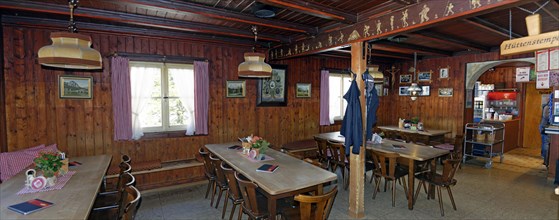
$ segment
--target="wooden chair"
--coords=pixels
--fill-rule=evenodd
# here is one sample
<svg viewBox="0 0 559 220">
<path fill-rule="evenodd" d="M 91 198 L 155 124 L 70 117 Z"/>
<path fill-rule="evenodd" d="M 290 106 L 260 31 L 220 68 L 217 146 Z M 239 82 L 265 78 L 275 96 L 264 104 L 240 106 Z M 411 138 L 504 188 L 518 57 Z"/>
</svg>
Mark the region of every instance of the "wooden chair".
<svg viewBox="0 0 559 220">
<path fill-rule="evenodd" d="M 123 211 L 121 211 L 121 219 L 124 220 L 134 220 L 137 213 L 137 211 L 141 204 L 141 200 L 142 200 L 141 194 L 138 189 L 133 186 L 130 186 L 126 188 L 127 194 L 126 201 L 126 205 L 122 207 L 124 207 Z"/>
<path fill-rule="evenodd" d="M 397 153 L 388 153 L 377 151 L 373 151 L 373 159 L 376 167 L 373 173 L 376 178 L 376 185 L 373 194 L 373 198 L 374 200 L 379 189 L 382 177 L 387 181 L 392 181 L 392 206 L 395 207 L 395 188 L 396 180 L 402 179 L 405 193 L 407 190 L 407 186 L 405 178 L 401 178 L 407 176 L 408 174 L 408 170 L 395 165 L 397 165 L 397 159 L 400 155 Z"/>
<path fill-rule="evenodd" d="M 233 206 L 230 214 L 230 218 L 228 219 L 232 220 L 234 213 L 236 209 L 237 205 L 239 205 L 239 218 L 243 217 L 242 216 L 242 209 L 241 205 L 244 201 L 241 195 L 240 189 L 239 188 L 238 183 L 235 177 L 235 171 L 229 165 L 224 162 L 221 163 L 221 168 L 227 180 L 229 187 L 229 189 L 226 194 L 226 200 L 223 209 L 222 214 L 222 218 L 224 218 L 225 213 L 227 205 L 227 199 L 231 199 L 232 203 L 233 201 Z"/>
<path fill-rule="evenodd" d="M 123 172 L 127 172 L 131 172 L 132 167 L 130 166 L 131 164 L 131 159 L 128 155 L 124 154 L 121 157 L 121 163 L 125 163 L 128 164 L 129 168 L 128 168 L 124 171 L 123 170 L 121 166 L 121 164 L 119 164 L 119 177 Z M 115 188 L 111 189 L 107 189 L 106 175 L 105 177 L 104 175 L 102 186 L 100 191 L 102 192 L 109 191 L 117 191 L 119 187 L 118 184 Z M 119 182 L 118 180 L 117 183 Z"/>
<path fill-rule="evenodd" d="M 258 186 L 254 183 L 242 175 L 235 171 L 235 177 L 238 183 L 241 194 L 244 201 L 242 204 L 242 212 L 246 213 L 249 217 L 249 219 L 263 219 L 268 218 L 269 214 L 267 210 L 267 201 L 265 197 L 261 196 L 257 196 L 257 190 Z M 241 219 L 241 214 L 239 214 L 239 220 Z"/>
<path fill-rule="evenodd" d="M 422 184 L 426 184 L 426 182 L 430 184 L 435 185 L 439 199 L 439 203 L 441 214 L 441 216 L 444 216 L 444 211 L 443 207 L 441 189 L 442 187 L 446 188 L 453 206 L 454 210 L 457 210 L 453 197 L 450 186 L 456 185 L 457 181 L 453 178 L 461 162 L 461 159 L 448 159 L 443 162 L 443 170 L 442 174 L 427 172 L 419 174 L 415 176 L 420 182 L 415 194 L 414 199 L 414 205 L 417 198 Z"/>
<path fill-rule="evenodd" d="M 115 191 L 104 192 L 100 192 L 97 196 L 94 203 L 94 207 L 103 207 L 115 205 L 119 204 L 122 192 L 126 186 L 135 185 L 135 180 L 134 176 L 130 172 L 132 167 L 128 163 L 124 162 L 119 163 L 120 172 Z"/>
<path fill-rule="evenodd" d="M 117 220 L 122 219 L 134 219 L 137 209 L 140 203 L 140 192 L 132 185 L 127 185 L 125 188 L 124 186 L 120 195 L 120 200 L 117 205 L 102 207 L 93 208 L 88 219 L 113 219 Z M 134 179 L 132 175 L 128 173 L 128 176 Z"/>
<path fill-rule="evenodd" d="M 330 141 L 328 139 L 327 144 L 328 142 L 328 147 L 332 155 L 331 159 L 331 163 L 332 171 L 336 172 L 337 168 L 340 167 L 341 171 L 344 187 L 347 191 L 348 183 L 348 179 L 345 174 L 346 170 L 348 171 L 348 175 L 347 176 L 349 176 L 349 171 L 350 165 L 349 161 L 346 157 L 345 147 L 343 143 L 339 143 Z"/>
<path fill-rule="evenodd" d="M 305 158 L 304 157 L 304 156 L 292 153 L 292 152 L 281 149 L 283 150 L 280 151 L 293 157 L 304 161 L 321 168 L 327 170 L 328 170 L 328 166 L 320 161 L 319 159 Z"/>
<path fill-rule="evenodd" d="M 216 186 L 216 178 L 215 169 L 214 169 L 210 159 L 209 158 L 210 153 L 203 148 L 199 148 L 199 155 L 202 157 L 204 166 L 204 171 L 205 175 L 208 180 L 208 184 L 206 192 L 205 198 L 208 198 L 208 195 L 210 191 L 210 188 L 212 192 L 213 192 Z M 213 196 L 211 200 L 211 206 L 213 203 Z"/>
<path fill-rule="evenodd" d="M 328 142 L 327 140 L 315 137 L 314 138 L 314 139 L 316 142 L 319 159 L 319 162 L 323 163 L 327 170 L 329 170 L 331 166 L 330 164 L 331 162 L 331 153 L 328 148 Z"/>
<path fill-rule="evenodd" d="M 336 186 L 334 186 L 331 191 L 321 195 L 314 196 L 302 194 L 295 196 L 294 200 L 300 203 L 299 204 L 298 207 L 294 207 L 282 210 L 282 219 L 291 219 L 320 220 L 324 220 L 328 219 L 333 204 L 338 191 Z"/>
<path fill-rule="evenodd" d="M 215 208 L 217 208 L 219 205 L 220 200 L 224 191 L 228 192 L 229 188 L 229 186 L 226 178 L 221 168 L 221 164 L 222 162 L 220 158 L 217 158 L 210 154 L 209 158 L 215 170 L 216 176 L 216 182 L 214 190 L 212 196 L 212 201 L 210 205 L 214 204 L 213 203 L 213 197 L 215 196 L 217 188 L 219 188 L 219 193 Z M 225 197 L 225 202 L 227 202 L 227 197 Z"/>
</svg>

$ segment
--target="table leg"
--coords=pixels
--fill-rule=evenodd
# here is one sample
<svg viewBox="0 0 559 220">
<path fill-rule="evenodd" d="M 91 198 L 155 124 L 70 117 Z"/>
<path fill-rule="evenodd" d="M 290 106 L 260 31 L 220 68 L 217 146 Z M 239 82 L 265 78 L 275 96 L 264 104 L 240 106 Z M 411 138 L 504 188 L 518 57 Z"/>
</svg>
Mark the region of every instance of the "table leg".
<svg viewBox="0 0 559 220">
<path fill-rule="evenodd" d="M 416 162 L 412 159 L 411 158 L 409 164 L 408 183 L 408 193 L 407 191 L 408 197 L 408 206 L 409 210 L 413 210 L 413 206 L 414 194 L 413 196 L 414 188 L 414 182 L 415 178 L 414 174 L 415 172 L 414 168 L 415 168 L 414 162 Z"/>
<path fill-rule="evenodd" d="M 275 220 L 276 218 L 276 198 L 274 196 L 270 196 L 269 198 L 268 196 L 268 204 L 269 218 L 271 220 Z"/>
</svg>

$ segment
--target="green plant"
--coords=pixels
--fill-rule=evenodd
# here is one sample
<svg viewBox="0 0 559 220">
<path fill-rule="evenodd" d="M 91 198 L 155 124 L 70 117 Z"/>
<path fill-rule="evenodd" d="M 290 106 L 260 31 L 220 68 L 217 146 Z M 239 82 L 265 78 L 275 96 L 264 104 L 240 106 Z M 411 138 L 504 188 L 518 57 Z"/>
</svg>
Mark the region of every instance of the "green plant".
<svg viewBox="0 0 559 220">
<path fill-rule="evenodd" d="M 269 147 L 270 143 L 267 141 L 257 136 L 254 136 L 252 139 L 252 148 L 259 149 L 259 153 L 262 154 L 266 153 L 265 152 Z"/>
<path fill-rule="evenodd" d="M 52 177 L 59 171 L 63 164 L 63 163 L 57 153 L 52 153 L 42 152 L 38 157 L 34 159 L 34 161 L 36 168 L 37 169 L 42 171 L 44 176 L 47 177 Z"/>
<path fill-rule="evenodd" d="M 412 118 L 411 121 L 413 124 L 418 124 L 420 120 L 419 117 L 416 116 Z"/>
</svg>

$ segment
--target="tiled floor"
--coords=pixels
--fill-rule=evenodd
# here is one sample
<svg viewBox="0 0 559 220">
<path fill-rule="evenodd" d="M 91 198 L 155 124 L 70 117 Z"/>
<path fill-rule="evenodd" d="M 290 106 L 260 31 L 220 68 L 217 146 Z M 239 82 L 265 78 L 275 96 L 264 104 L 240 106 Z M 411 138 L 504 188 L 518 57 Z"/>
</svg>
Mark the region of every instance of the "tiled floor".
<svg viewBox="0 0 559 220">
<path fill-rule="evenodd" d="M 500 164 L 495 160 L 492 170 L 481 168 L 484 162 L 475 160 L 468 161 L 457 173 L 455 177 L 458 181 L 457 185 L 452 188 L 458 211 L 453 210 L 447 193 L 443 192 L 445 216 L 441 217 L 437 200 L 427 200 L 425 195 L 422 191 L 413 210 L 408 210 L 402 186 L 397 186 L 396 199 L 396 207 L 391 207 L 391 192 L 378 192 L 376 200 L 371 199 L 374 184 L 366 183 L 365 196 L 365 219 L 508 219 L 559 219 L 559 196 L 553 193 L 555 185 L 542 174 L 546 171 L 541 165 L 541 160 L 534 155 L 536 151 L 517 150 L 506 154 L 504 163 Z M 223 198 L 218 210 L 209 206 L 210 200 L 205 198 L 206 182 L 187 186 L 179 186 L 161 190 L 143 192 L 143 200 L 136 219 L 220 219 L 223 205 Z M 330 215 L 330 219 L 351 219 L 348 215 L 349 200 L 348 191 L 344 191 L 341 187 L 341 181 L 339 181 L 339 190 L 334 206 Z M 226 219 L 232 206 L 229 202 Z M 534 162 L 526 163 L 531 157 Z M 515 160 L 523 162 L 513 164 Z"/>
</svg>

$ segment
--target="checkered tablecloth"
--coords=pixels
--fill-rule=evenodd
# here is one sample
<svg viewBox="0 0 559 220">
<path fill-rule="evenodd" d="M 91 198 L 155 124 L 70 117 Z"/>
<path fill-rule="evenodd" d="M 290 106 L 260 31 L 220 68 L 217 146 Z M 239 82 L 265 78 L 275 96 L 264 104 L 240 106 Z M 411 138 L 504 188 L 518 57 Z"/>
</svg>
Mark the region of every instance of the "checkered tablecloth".
<svg viewBox="0 0 559 220">
<path fill-rule="evenodd" d="M 54 190 L 59 190 L 63 188 L 64 186 L 69 180 L 76 172 L 77 171 L 69 171 L 69 172 L 64 175 L 65 176 L 59 176 L 57 179 L 57 184 L 56 182 L 55 186 L 49 187 L 45 187 L 39 190 L 35 190 L 31 188 L 25 186 L 16 194 L 18 195 L 30 193 L 42 192 Z"/>
</svg>

